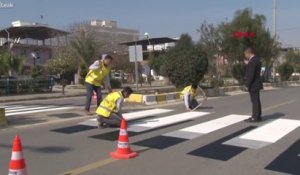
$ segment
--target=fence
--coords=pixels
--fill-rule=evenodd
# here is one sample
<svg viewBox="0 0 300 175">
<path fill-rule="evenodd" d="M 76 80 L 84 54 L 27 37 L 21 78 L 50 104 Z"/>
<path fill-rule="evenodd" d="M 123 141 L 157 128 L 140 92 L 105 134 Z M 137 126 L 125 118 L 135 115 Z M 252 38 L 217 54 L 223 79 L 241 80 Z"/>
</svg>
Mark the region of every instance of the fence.
<svg viewBox="0 0 300 175">
<path fill-rule="evenodd" d="M 8 78 L 4 79 L 0 79 L 0 95 L 7 95 L 22 94 L 26 94 L 44 92 L 50 92 L 52 91 L 53 83 L 54 83 L 53 78 L 49 77 L 50 78 L 37 78 L 17 79 L 12 79 Z"/>
</svg>

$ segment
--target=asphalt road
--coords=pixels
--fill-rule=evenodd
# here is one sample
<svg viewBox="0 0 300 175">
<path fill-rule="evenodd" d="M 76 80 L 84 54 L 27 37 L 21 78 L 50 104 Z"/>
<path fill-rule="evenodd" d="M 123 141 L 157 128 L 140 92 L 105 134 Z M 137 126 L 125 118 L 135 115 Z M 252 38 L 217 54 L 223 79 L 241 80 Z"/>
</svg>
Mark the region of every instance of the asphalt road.
<svg viewBox="0 0 300 175">
<path fill-rule="evenodd" d="M 192 175 L 222 175 L 243 174 L 247 175 L 258 174 L 300 174 L 300 141 L 299 137 L 300 131 L 300 118 L 299 114 L 300 88 L 287 88 L 262 92 L 263 117 L 264 121 L 257 124 L 246 123 L 242 120 L 248 117 L 251 110 L 250 101 L 247 94 L 210 99 L 196 112 L 186 113 L 182 104 L 156 106 L 152 111 L 148 109 L 138 116 L 138 120 L 130 121 L 129 129 L 131 148 L 139 153 L 138 157 L 128 160 L 114 160 L 109 157 L 109 153 L 116 149 L 118 130 L 113 128 L 103 129 L 96 129 L 89 117 L 83 115 L 79 106 L 85 102 L 83 98 L 75 98 L 13 103 L 4 105 L 10 106 L 21 105 L 15 110 L 22 109 L 22 105 L 38 105 L 42 106 L 53 105 L 57 107 L 73 107 L 69 109 L 59 109 L 52 111 L 11 115 L 15 120 L 25 115 L 32 115 L 37 121 L 27 122 L 25 126 L 5 129 L 0 129 L 0 174 L 7 174 L 12 142 L 15 135 L 19 134 L 22 139 L 28 174 L 35 175 L 77 174 L 92 175 L 164 175 L 168 174 L 177 175 L 187 174 Z M 47 123 L 41 122 L 45 116 L 66 119 Z M 44 123 L 40 125 L 31 125 L 37 122 Z M 129 113 L 126 117 L 134 116 Z"/>
</svg>

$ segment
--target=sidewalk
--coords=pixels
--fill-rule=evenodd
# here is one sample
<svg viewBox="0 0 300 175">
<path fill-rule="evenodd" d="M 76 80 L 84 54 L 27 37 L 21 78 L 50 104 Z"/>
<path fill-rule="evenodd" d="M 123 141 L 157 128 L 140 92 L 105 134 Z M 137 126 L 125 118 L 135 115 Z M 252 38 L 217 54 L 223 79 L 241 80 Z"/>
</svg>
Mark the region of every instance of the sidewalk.
<svg viewBox="0 0 300 175">
<path fill-rule="evenodd" d="M 73 97 L 84 96 L 86 95 L 86 91 L 85 86 L 79 85 L 70 85 L 65 88 L 65 93 L 63 96 L 61 86 L 54 86 L 53 91 L 50 93 L 30 94 L 18 95 L 0 96 L 0 103 L 11 102 L 19 101 L 38 100 L 45 99 L 62 98 Z M 163 86 L 153 85 L 155 86 L 144 85 L 143 87 L 139 87 L 137 93 L 152 93 L 156 91 L 170 91 L 175 89 L 175 87 L 173 86 Z M 103 90 L 102 92 L 104 95 L 108 93 L 107 90 Z M 133 89 L 135 92 L 135 85 L 130 85 Z M 115 90 L 119 90 L 121 89 L 117 89 Z"/>
</svg>

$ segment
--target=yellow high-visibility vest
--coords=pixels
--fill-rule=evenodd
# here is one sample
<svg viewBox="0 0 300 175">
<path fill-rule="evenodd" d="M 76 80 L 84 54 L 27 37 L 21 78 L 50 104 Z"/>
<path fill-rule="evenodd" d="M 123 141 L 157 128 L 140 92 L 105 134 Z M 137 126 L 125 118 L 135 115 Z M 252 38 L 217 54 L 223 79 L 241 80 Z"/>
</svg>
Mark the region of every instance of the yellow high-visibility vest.
<svg viewBox="0 0 300 175">
<path fill-rule="evenodd" d="M 95 70 L 89 70 L 89 71 L 85 79 L 85 83 L 86 82 L 95 86 L 101 86 L 103 82 L 105 76 L 107 76 L 109 74 L 110 70 L 107 66 L 105 66 L 103 62 L 101 62 L 99 68 Z"/>
<path fill-rule="evenodd" d="M 191 85 L 186 87 L 181 91 L 181 95 L 180 93 L 181 97 L 182 99 L 187 91 L 188 92 L 189 92 L 192 97 L 196 97 L 198 94 L 197 90 L 193 89 Z"/>
<path fill-rule="evenodd" d="M 102 116 L 105 117 L 109 117 L 112 112 L 118 112 L 116 108 L 117 106 L 117 102 L 120 98 L 124 98 L 121 92 L 119 91 L 120 92 L 115 92 L 111 93 L 108 95 L 106 97 L 101 103 L 97 109 L 96 112 L 97 114 Z"/>
</svg>

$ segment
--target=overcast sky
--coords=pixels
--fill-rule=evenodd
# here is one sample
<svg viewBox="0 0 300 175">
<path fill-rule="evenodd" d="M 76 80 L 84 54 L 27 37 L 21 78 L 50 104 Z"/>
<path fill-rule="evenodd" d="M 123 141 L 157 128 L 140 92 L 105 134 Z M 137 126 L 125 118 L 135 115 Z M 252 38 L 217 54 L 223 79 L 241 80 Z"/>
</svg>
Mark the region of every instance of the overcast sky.
<svg viewBox="0 0 300 175">
<path fill-rule="evenodd" d="M 0 29 L 10 26 L 12 21 L 18 20 L 34 22 L 45 22 L 52 26 L 62 29 L 67 29 L 69 25 L 78 22 L 85 20 L 98 19 L 110 19 L 118 21 L 119 27 L 138 29 L 142 34 L 148 32 L 151 37 L 158 37 L 163 36 L 176 37 L 183 33 L 188 33 L 192 36 L 194 40 L 198 40 L 197 28 L 205 21 L 216 24 L 225 20 L 231 20 L 235 11 L 249 7 L 253 9 L 253 12 L 265 15 L 267 18 L 267 26 L 271 31 L 272 17 L 272 0 L 84 0 L 6 0 L 0 0 L 1 4 L 12 3 L 14 7 L 10 8 L 0 7 Z M 277 27 L 280 40 L 285 46 L 291 46 L 300 47 L 300 13 L 299 15 L 300 4 L 300 0 L 278 0 L 278 27 Z M 45 17 L 42 21 L 40 17 L 42 15 Z"/>
</svg>

